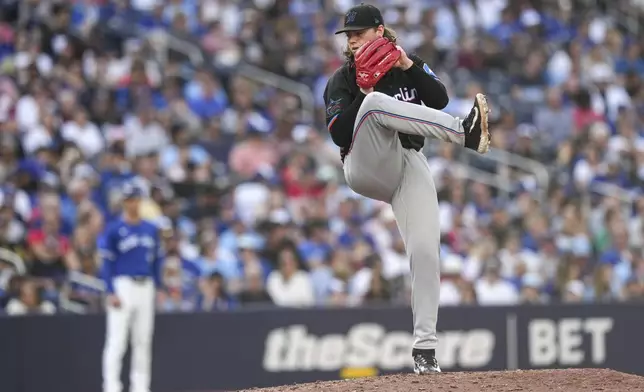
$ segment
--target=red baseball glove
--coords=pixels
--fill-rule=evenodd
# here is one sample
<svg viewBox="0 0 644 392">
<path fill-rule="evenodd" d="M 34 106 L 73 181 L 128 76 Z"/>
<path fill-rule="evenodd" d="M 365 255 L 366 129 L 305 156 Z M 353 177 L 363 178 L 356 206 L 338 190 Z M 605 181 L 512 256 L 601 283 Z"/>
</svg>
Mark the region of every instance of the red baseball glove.
<svg viewBox="0 0 644 392">
<path fill-rule="evenodd" d="M 401 53 L 394 43 L 383 37 L 377 39 L 364 44 L 354 55 L 356 70 L 356 80 L 357 84 L 360 88 L 367 89 L 374 87 L 377 83 L 393 66 L 399 60 Z"/>
</svg>

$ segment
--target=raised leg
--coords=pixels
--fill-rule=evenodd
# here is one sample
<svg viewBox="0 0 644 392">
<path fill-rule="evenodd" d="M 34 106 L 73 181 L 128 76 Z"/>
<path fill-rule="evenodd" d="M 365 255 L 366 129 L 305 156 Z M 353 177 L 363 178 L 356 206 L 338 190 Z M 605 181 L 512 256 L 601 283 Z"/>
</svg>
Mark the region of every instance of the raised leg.
<svg viewBox="0 0 644 392">
<path fill-rule="evenodd" d="M 424 106 L 400 101 L 383 93 L 373 92 L 368 95 L 363 102 L 358 116 L 356 129 L 360 127 L 360 123 L 372 119 L 382 127 L 389 130 L 436 139 L 464 146 L 465 134 L 461 119 L 452 116 L 444 112 Z"/>
</svg>

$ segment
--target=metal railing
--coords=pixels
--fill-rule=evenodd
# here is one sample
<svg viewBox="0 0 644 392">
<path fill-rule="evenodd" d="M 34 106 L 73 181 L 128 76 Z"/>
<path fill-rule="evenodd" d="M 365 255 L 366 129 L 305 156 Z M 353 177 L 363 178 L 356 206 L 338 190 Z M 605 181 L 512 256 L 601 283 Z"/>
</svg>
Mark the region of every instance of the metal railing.
<svg viewBox="0 0 644 392">
<path fill-rule="evenodd" d="M 105 293 L 106 289 L 105 284 L 102 280 L 91 275 L 84 274 L 77 271 L 72 271 L 68 277 L 68 282 L 71 284 L 78 284 L 89 288 L 101 293 Z M 84 306 L 78 303 L 71 301 L 69 297 L 69 291 L 63 290 L 59 297 L 59 304 L 60 308 L 68 312 L 81 314 L 87 312 Z"/>
<path fill-rule="evenodd" d="M 0 248 L 0 261 L 11 264 L 19 275 L 23 275 L 27 272 L 25 263 L 21 256 L 14 252 L 4 248 Z"/>
<path fill-rule="evenodd" d="M 241 64 L 238 69 L 240 74 L 255 81 L 290 93 L 297 96 L 300 100 L 301 104 L 301 122 L 308 124 L 313 123 L 315 116 L 315 101 L 312 89 L 307 85 L 265 70 L 256 66 L 248 64 Z"/>
<path fill-rule="evenodd" d="M 532 174 L 536 180 L 538 196 L 543 206 L 547 201 L 547 196 L 550 183 L 550 177 L 549 172 L 546 166 L 540 162 L 523 157 L 513 153 L 496 149 L 492 149 L 489 153 L 478 158 L 488 159 L 509 167 L 514 167 Z M 616 199 L 622 206 L 622 212 L 625 217 L 629 217 L 637 197 L 632 191 L 614 184 L 599 182 L 601 183 L 594 183 L 585 190 L 590 194 L 595 194 Z M 492 176 L 487 172 L 468 166 L 467 168 L 472 173 L 468 177 L 470 180 L 483 183 L 501 190 L 507 189 L 512 191 L 510 178 L 503 174 Z M 476 154 L 468 150 L 466 154 Z"/>
<path fill-rule="evenodd" d="M 640 30 L 640 20 L 642 19 L 644 12 L 644 3 L 640 0 L 630 0 L 626 1 L 616 1 L 612 4 L 606 7 L 607 13 L 613 23 L 622 27 L 631 34 L 636 37 L 639 36 Z M 606 0 L 588 0 L 595 8 L 599 8 L 600 3 L 606 3 Z"/>
<path fill-rule="evenodd" d="M 588 192 L 598 194 L 605 197 L 613 198 L 620 202 L 622 206 L 622 214 L 627 219 L 630 217 L 633 206 L 637 198 L 633 192 L 629 190 L 613 184 L 599 182 L 601 183 L 595 183 L 588 187 Z"/>
<path fill-rule="evenodd" d="M 196 44 L 187 40 L 180 39 L 164 30 L 167 45 L 173 50 L 177 52 L 185 55 L 189 58 L 191 63 L 201 66 L 205 64 L 206 60 L 200 47 Z"/>
<path fill-rule="evenodd" d="M 490 160 L 507 167 L 511 167 L 519 169 L 534 176 L 536 182 L 537 190 L 536 190 L 538 199 L 545 204 L 550 184 L 550 176 L 547 167 L 543 164 L 535 160 L 529 159 L 513 153 L 494 148 L 485 155 L 480 155 L 470 150 L 465 149 L 466 161 L 475 156 L 479 159 Z M 511 182 L 506 173 L 504 173 L 498 175 L 504 177 L 508 184 Z"/>
<path fill-rule="evenodd" d="M 476 168 L 462 164 L 457 164 L 450 172 L 454 178 L 474 181 L 497 189 L 507 197 L 514 189 L 511 182 L 502 176 L 492 174 Z"/>
<path fill-rule="evenodd" d="M 292 94 L 298 97 L 301 103 L 301 121 L 308 124 L 313 123 L 315 116 L 315 101 L 312 89 L 307 85 L 279 75 L 256 66 L 246 63 L 242 63 L 236 68 L 236 72 L 242 76 L 259 84 L 266 85 Z M 164 30 L 156 32 L 152 35 L 153 41 L 159 46 L 166 45 L 166 50 L 170 49 L 186 56 L 194 66 L 199 67 L 213 65 L 208 63 L 202 49 L 199 45 L 189 40 L 178 37 Z M 145 33 L 141 31 L 137 31 L 138 35 L 143 38 Z"/>
<path fill-rule="evenodd" d="M 27 271 L 24 261 L 21 256 L 14 252 L 8 249 L 4 248 L 0 248 L 0 263 L 8 264 L 13 267 L 14 272 L 9 271 L 0 269 L 0 289 L 7 291 L 11 278 L 16 275 L 25 275 Z"/>
</svg>

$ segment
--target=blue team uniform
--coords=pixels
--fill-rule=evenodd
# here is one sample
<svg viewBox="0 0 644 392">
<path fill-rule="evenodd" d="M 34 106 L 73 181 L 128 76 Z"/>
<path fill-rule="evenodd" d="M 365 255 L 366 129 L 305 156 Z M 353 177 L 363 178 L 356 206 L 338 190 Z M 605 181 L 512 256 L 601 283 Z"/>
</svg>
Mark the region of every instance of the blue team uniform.
<svg viewBox="0 0 644 392">
<path fill-rule="evenodd" d="M 136 279 L 151 278 L 159 285 L 159 269 L 162 262 L 162 250 L 158 227 L 149 221 L 141 220 L 137 225 L 130 225 L 122 219 L 119 219 L 108 226 L 99 245 L 103 261 L 103 278 L 109 293 L 114 293 L 113 279 L 118 276 L 129 276 Z"/>
<path fill-rule="evenodd" d="M 118 298 L 118 306 L 110 302 L 106 308 L 107 318 L 106 342 L 103 354 L 103 392 L 122 392 L 121 371 L 123 356 L 126 350 L 128 335 L 132 336 L 132 350 L 133 360 L 131 364 L 130 380 L 134 391 L 149 391 L 151 382 L 152 340 L 154 327 L 156 294 L 155 287 L 159 287 L 160 271 L 164 256 L 158 227 L 149 221 L 143 220 L 133 224 L 126 222 L 122 217 L 109 224 L 99 241 L 99 248 L 103 259 L 102 276 L 106 284 L 106 290 Z M 142 190 L 128 182 L 122 189 L 124 199 L 138 198 L 142 197 Z"/>
</svg>

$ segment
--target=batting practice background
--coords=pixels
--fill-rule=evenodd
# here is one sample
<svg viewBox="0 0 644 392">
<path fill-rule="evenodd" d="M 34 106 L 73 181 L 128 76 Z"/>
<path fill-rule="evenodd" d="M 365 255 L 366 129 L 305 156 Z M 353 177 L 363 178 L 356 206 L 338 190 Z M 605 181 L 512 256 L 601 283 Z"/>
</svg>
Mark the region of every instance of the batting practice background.
<svg viewBox="0 0 644 392">
<path fill-rule="evenodd" d="M 383 308 L 309 310 L 260 310 L 210 314 L 158 315 L 154 344 L 153 390 L 160 392 L 207 392 L 378 374 L 410 372 L 411 309 L 387 307 Z M 644 347 L 641 332 L 644 321 L 644 307 L 637 305 L 551 306 L 506 308 L 443 308 L 439 324 L 441 343 L 437 358 L 445 371 L 596 367 L 644 375 L 644 366 L 639 359 Z M 58 391 L 81 392 L 100 390 L 100 363 L 104 332 L 104 316 L 61 316 L 6 318 L 0 322 L 0 376 L 2 390 L 20 392 Z"/>
</svg>

